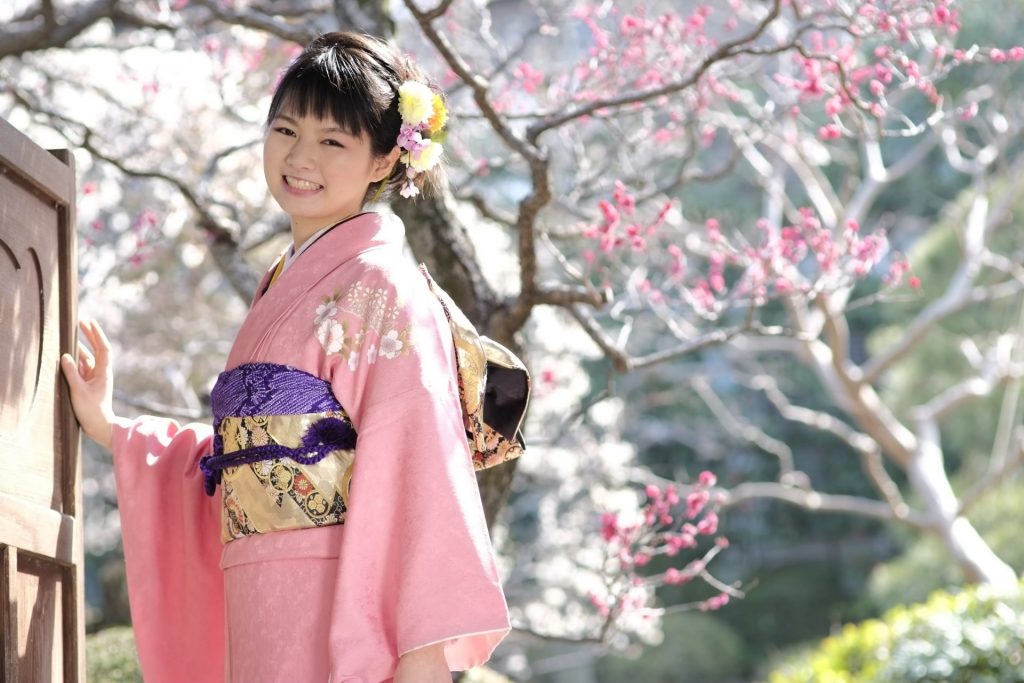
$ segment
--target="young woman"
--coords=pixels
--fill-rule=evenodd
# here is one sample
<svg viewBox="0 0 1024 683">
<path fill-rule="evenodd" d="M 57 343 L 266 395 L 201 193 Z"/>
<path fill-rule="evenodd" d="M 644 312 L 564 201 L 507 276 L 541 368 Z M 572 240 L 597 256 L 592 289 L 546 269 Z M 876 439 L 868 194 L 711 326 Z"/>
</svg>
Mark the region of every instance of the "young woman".
<svg viewBox="0 0 1024 683">
<path fill-rule="evenodd" d="M 337 32 L 315 39 L 287 70 L 271 102 L 264 146 L 264 170 L 270 192 L 291 219 L 293 245 L 263 279 L 211 396 L 215 423 L 182 425 L 148 415 L 132 421 L 113 415 L 110 345 L 96 323 L 82 323 L 82 333 L 94 351 L 61 358 L 78 418 L 89 437 L 113 450 L 132 614 L 142 669 L 147 683 L 215 682 L 246 683 L 432 683 L 451 680 L 450 672 L 482 664 L 510 628 L 469 453 L 459 400 L 452 336 L 443 311 L 418 270 L 403 256 L 404 228 L 395 217 L 362 210 L 367 200 L 395 192 L 408 198 L 444 182 L 437 135 L 445 125 L 445 104 L 421 71 L 387 44 L 364 35 Z"/>
</svg>

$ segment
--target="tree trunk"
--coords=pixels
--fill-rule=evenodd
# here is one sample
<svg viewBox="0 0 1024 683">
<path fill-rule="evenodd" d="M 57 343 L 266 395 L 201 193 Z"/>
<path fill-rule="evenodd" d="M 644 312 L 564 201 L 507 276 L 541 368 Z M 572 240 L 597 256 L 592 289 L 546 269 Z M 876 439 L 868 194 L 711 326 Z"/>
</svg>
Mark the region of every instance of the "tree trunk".
<svg viewBox="0 0 1024 683">
<path fill-rule="evenodd" d="M 929 515 L 933 520 L 932 530 L 942 541 L 969 581 L 977 583 L 986 583 L 1000 590 L 1013 592 L 1018 588 L 1017 572 L 998 557 L 965 516 L 959 514 L 959 501 L 948 478 L 944 464 L 942 451 L 937 438 L 937 427 L 925 426 L 920 430 L 921 441 L 917 450 L 912 456 L 908 468 L 909 482 L 926 507 Z"/>
<path fill-rule="evenodd" d="M 395 203 L 393 208 L 406 225 L 407 238 L 416 259 L 425 264 L 435 280 L 451 297 L 481 333 L 489 332 L 489 322 L 503 304 L 485 280 L 464 226 L 456 218 L 448 195 L 425 201 Z M 518 461 L 514 460 L 479 472 L 477 477 L 488 526 L 492 527 L 497 515 L 505 503 Z M 514 339 L 500 338 L 496 340 L 519 353 Z"/>
</svg>

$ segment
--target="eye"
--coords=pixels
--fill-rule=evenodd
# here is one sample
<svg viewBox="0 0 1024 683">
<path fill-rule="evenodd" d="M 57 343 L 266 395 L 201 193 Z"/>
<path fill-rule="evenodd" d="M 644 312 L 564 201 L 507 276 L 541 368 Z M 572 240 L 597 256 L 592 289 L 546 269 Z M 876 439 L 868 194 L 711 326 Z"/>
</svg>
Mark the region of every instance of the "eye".
<svg viewBox="0 0 1024 683">
<path fill-rule="evenodd" d="M 346 146 L 339 141 L 332 139 L 323 140 L 325 145 L 343 148 Z"/>
<path fill-rule="evenodd" d="M 287 127 L 283 126 L 279 126 L 272 129 L 275 130 L 273 131 L 286 135 L 291 136 L 295 135 L 294 131 Z"/>
</svg>

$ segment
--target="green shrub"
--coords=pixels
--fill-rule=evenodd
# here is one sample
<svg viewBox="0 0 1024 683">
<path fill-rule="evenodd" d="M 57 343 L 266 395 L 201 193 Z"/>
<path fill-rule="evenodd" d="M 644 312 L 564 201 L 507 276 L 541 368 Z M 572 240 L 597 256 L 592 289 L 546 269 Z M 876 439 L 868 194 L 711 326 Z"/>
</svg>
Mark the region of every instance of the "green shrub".
<svg viewBox="0 0 1024 683">
<path fill-rule="evenodd" d="M 1021 683 L 1024 670 L 1024 594 L 1007 597 L 996 596 L 985 586 L 956 593 L 936 592 L 925 603 L 891 608 L 883 617 L 844 627 L 841 633 L 824 640 L 816 650 L 784 665 L 770 675 L 768 683 Z"/>
<path fill-rule="evenodd" d="M 87 636 L 86 643 L 87 680 L 91 683 L 143 683 L 131 627 L 124 626 L 109 628 Z"/>
</svg>

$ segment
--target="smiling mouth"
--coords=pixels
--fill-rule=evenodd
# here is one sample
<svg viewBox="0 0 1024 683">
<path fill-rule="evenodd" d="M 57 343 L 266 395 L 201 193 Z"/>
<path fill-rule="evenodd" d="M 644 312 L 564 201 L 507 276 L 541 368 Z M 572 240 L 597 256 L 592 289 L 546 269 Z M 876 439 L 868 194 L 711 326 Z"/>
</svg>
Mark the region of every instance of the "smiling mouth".
<svg viewBox="0 0 1024 683">
<path fill-rule="evenodd" d="M 303 190 L 316 190 L 323 189 L 323 186 L 306 180 L 285 175 L 283 177 L 286 184 L 296 189 Z"/>
</svg>

